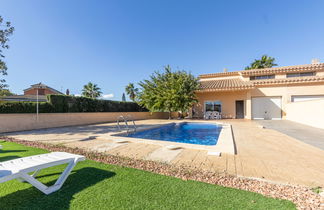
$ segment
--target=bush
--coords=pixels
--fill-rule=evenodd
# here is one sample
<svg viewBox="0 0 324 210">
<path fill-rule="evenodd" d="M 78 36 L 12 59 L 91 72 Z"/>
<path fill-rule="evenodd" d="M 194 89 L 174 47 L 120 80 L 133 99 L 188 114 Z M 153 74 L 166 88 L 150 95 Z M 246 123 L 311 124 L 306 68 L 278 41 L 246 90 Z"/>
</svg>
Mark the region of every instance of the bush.
<svg viewBox="0 0 324 210">
<path fill-rule="evenodd" d="M 141 112 L 145 112 L 149 110 L 143 108 L 136 103 L 132 102 L 125 102 L 106 100 L 98 100 L 85 97 L 78 97 L 62 95 L 47 95 L 48 102 L 39 102 L 39 113 L 55 113 L 78 112 Z M 36 102 L 0 102 L 0 113 L 36 113 Z"/>
<path fill-rule="evenodd" d="M 132 102 L 125 102 L 106 100 L 101 100 L 93 99 L 85 97 L 80 97 L 61 95 L 48 95 L 48 101 L 54 108 L 55 112 L 135 112 L 148 111 L 147 109 L 143 108 L 136 103 Z"/>
<path fill-rule="evenodd" d="M 0 113 L 36 113 L 36 109 L 37 103 L 35 102 L 1 102 L 0 105 Z M 40 102 L 39 105 L 39 113 L 51 113 L 55 112 L 54 108 L 50 103 L 44 102 Z"/>
</svg>

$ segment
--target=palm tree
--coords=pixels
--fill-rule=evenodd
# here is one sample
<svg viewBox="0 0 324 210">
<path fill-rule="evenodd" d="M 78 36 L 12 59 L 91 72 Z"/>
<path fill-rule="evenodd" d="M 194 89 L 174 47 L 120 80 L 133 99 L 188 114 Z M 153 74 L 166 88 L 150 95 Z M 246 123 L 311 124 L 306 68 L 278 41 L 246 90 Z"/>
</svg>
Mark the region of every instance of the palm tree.
<svg viewBox="0 0 324 210">
<path fill-rule="evenodd" d="M 88 84 L 84 85 L 82 92 L 82 96 L 87 97 L 94 99 L 100 97 L 102 93 L 101 90 L 97 85 L 98 84 L 94 84 L 90 82 Z"/>
<path fill-rule="evenodd" d="M 275 58 L 265 55 L 263 55 L 260 60 L 255 59 L 255 61 L 245 68 L 245 70 L 256 69 L 270 68 L 274 66 L 277 66 L 277 64 L 273 62 L 275 62 Z"/>
<path fill-rule="evenodd" d="M 134 84 L 133 83 L 129 83 L 126 87 L 125 90 L 127 94 L 132 101 L 136 101 L 135 100 L 138 90 L 138 88 L 135 88 Z"/>
</svg>

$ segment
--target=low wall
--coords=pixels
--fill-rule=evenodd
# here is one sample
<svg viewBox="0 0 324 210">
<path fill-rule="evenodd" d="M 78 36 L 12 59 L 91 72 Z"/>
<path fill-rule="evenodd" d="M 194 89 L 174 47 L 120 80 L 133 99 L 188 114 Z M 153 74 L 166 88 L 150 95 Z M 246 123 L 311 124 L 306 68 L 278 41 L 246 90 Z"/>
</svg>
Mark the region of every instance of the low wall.
<svg viewBox="0 0 324 210">
<path fill-rule="evenodd" d="M 168 113 L 162 112 L 151 113 L 149 112 L 128 112 L 124 113 L 120 112 L 97 112 L 93 113 L 40 113 L 37 121 L 36 114 L 0 114 L 0 133 L 6 132 L 10 132 L 28 130 L 47 128 L 60 127 L 67 126 L 82 125 L 99 123 L 110 122 L 115 122 L 118 116 L 123 115 L 125 116 L 130 115 L 132 116 L 134 120 L 149 119 L 168 119 Z"/>
<path fill-rule="evenodd" d="M 324 129 L 324 99 L 320 99 L 318 100 L 304 101 L 288 103 L 286 106 L 286 119 L 289 120 L 299 123 L 305 124 L 310 126 Z"/>
</svg>

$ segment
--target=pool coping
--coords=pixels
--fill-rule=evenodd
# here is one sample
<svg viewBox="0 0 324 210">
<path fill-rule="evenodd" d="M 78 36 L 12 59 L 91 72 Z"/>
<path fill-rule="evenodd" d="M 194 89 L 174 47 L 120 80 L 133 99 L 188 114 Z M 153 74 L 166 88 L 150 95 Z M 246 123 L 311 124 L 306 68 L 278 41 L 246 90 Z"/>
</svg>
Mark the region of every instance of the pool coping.
<svg viewBox="0 0 324 210">
<path fill-rule="evenodd" d="M 222 126 L 221 132 L 220 132 L 217 143 L 216 145 L 202 145 L 194 144 L 182 143 L 167 141 L 148 139 L 137 138 L 124 136 L 117 136 L 120 135 L 127 134 L 127 131 L 115 132 L 109 134 L 109 138 L 114 141 L 125 140 L 131 143 L 141 143 L 157 145 L 165 147 L 172 146 L 179 147 L 179 149 L 183 148 L 188 149 L 194 149 L 205 150 L 212 153 L 215 152 L 221 153 L 225 153 L 235 155 L 236 153 L 235 145 L 232 130 L 231 124 L 225 123 L 208 121 L 208 122 L 204 121 L 192 120 L 184 120 L 180 122 L 173 122 L 167 123 L 163 125 L 155 125 L 143 128 L 138 128 L 137 131 L 141 131 L 148 130 L 175 123 L 186 123 L 190 122 L 211 124 L 220 125 Z"/>
</svg>

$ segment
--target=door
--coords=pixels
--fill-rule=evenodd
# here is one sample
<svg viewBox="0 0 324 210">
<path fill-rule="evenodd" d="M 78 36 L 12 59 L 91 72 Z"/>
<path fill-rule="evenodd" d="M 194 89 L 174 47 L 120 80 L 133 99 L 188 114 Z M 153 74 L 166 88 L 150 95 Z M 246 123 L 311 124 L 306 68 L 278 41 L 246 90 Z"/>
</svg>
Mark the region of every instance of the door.
<svg viewBox="0 0 324 210">
<path fill-rule="evenodd" d="M 281 102 L 282 101 L 281 97 L 254 97 L 256 98 L 252 98 L 252 119 L 264 119 L 268 120 L 277 119 L 281 119 L 282 115 Z"/>
<path fill-rule="evenodd" d="M 236 102 L 235 100 L 236 114 L 236 119 L 243 119 L 244 117 L 244 101 L 242 100 L 237 100 Z"/>
</svg>

